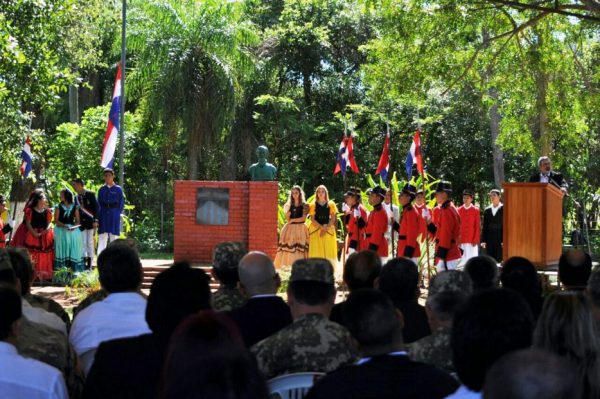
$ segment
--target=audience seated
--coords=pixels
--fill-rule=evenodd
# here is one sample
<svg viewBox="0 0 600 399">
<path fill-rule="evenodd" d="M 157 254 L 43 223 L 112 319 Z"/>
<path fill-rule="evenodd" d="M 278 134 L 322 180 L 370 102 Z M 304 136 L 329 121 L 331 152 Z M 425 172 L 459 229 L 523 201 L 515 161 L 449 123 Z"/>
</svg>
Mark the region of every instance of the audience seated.
<svg viewBox="0 0 600 399">
<path fill-rule="evenodd" d="M 172 338 L 163 373 L 164 378 L 160 398 L 167 399 L 217 398 L 238 399 L 265 399 L 269 398 L 265 380 L 260 374 L 250 354 L 245 347 L 234 324 L 225 316 L 206 311 L 190 317 L 177 329 Z"/>
<path fill-rule="evenodd" d="M 306 398 L 310 399 L 329 398 L 359 399 L 412 398 L 442 398 L 456 390 L 458 383 L 448 374 L 432 366 L 412 361 L 408 358 L 403 346 L 401 317 L 388 297 L 381 292 L 373 289 L 362 289 L 351 293 L 344 308 L 344 318 L 353 337 L 358 343 L 362 357 L 356 364 L 343 367 L 330 373 L 316 382 Z"/>
<path fill-rule="evenodd" d="M 15 289 L 0 285 L 0 397 L 5 398 L 50 399 L 68 399 L 64 378 L 59 370 L 37 360 L 26 358 L 18 354 L 15 346 L 18 338 L 19 322 L 22 316 L 22 299 Z M 8 257 L 5 251 L 0 257 Z"/>
<path fill-rule="evenodd" d="M 289 306 L 276 294 L 281 282 L 273 263 L 267 255 L 261 252 L 250 252 L 240 260 L 239 265 L 240 288 L 245 297 L 249 298 L 245 304 L 227 313 L 230 318 L 235 322 L 247 347 L 249 347 L 273 334 L 292 323 L 292 319 Z"/>
<path fill-rule="evenodd" d="M 479 255 L 468 260 L 465 265 L 464 270 L 470 277 L 473 285 L 473 289 L 475 292 L 487 289 L 496 288 L 499 286 L 498 271 L 498 267 L 495 259 L 486 255 Z"/>
<path fill-rule="evenodd" d="M 470 279 L 465 272 L 454 270 L 439 272 L 432 280 L 429 287 L 429 294 L 426 304 L 426 310 L 432 334 L 415 342 L 408 347 L 409 354 L 412 360 L 430 364 L 451 373 L 455 372 L 452 357 L 452 351 L 450 343 L 452 320 L 456 311 L 470 294 L 472 289 Z"/>
<path fill-rule="evenodd" d="M 95 352 L 101 342 L 109 340 L 146 334 L 150 332 L 144 316 L 146 311 L 146 299 L 139 293 L 143 274 L 140 260 L 136 251 L 127 244 L 112 243 L 98 256 L 98 267 L 100 283 L 109 294 L 104 300 L 94 303 L 80 312 L 73 323 L 69 338 L 79 357 L 84 371 L 87 374 L 93 362 Z"/>
<path fill-rule="evenodd" d="M 589 279 L 587 284 L 586 293 L 590 301 L 593 316 L 596 322 L 597 327 L 600 327 L 600 269 L 594 270 Z"/>
<path fill-rule="evenodd" d="M 383 266 L 378 280 L 376 284 L 379 290 L 386 294 L 391 299 L 395 306 L 404 315 L 404 327 L 402 331 L 403 338 L 405 343 L 411 343 L 431 334 L 431 332 L 428 322 L 425 308 L 418 303 L 418 299 L 420 295 L 420 290 L 418 284 L 419 277 L 417 267 L 412 260 L 405 258 L 395 258 L 390 260 Z"/>
<path fill-rule="evenodd" d="M 64 333 L 46 325 L 30 321 L 24 314 L 20 321 L 19 338 L 15 345 L 19 354 L 25 357 L 35 359 L 54 367 L 63 373 L 69 394 L 72 399 L 79 398 L 83 387 L 84 376 L 78 365 L 77 356 Z M 0 273 L 0 284 L 15 289 L 20 295 L 22 285 L 13 268 L 19 269 L 19 276 L 24 274 L 20 268 L 24 265 L 23 258 L 14 255 L 21 252 L 9 247 L 8 251 L 0 250 L 3 260 L 0 265 L 3 269 Z M 15 265 L 10 261 L 15 258 Z"/>
<path fill-rule="evenodd" d="M 533 313 L 535 319 L 537 320 L 541 311 L 543 303 L 541 281 L 538 275 L 535 267 L 528 259 L 521 257 L 511 257 L 503 263 L 500 278 L 503 287 L 511 289 L 515 291 L 521 295 L 529 305 Z"/>
<path fill-rule="evenodd" d="M 590 255 L 578 249 L 571 249 L 562 254 L 559 260 L 558 273 L 559 280 L 566 290 L 584 290 L 591 274 L 592 266 L 592 261 Z"/>
<path fill-rule="evenodd" d="M 334 302 L 335 293 L 333 268 L 329 260 L 318 258 L 296 260 L 293 264 L 287 292 L 289 304 L 294 322 L 268 338 L 254 345 L 251 349 L 256 356 L 260 371 L 269 379 L 280 375 L 298 372 L 327 372 L 332 371 L 354 360 L 356 356 L 349 332 L 342 326 L 329 320 L 329 316 Z"/>
<path fill-rule="evenodd" d="M 552 294 L 546 298 L 544 305 L 535 330 L 533 343 L 535 347 L 554 353 L 567 359 L 571 368 L 575 369 L 580 379 L 579 383 L 583 388 L 583 398 L 600 398 L 600 338 L 597 333 L 588 298 L 578 291 L 566 291 Z"/>
<path fill-rule="evenodd" d="M 575 399 L 581 397 L 581 389 L 576 372 L 565 360 L 551 353 L 535 349 L 524 349 L 507 354 L 494 363 L 486 375 L 483 395 L 483 399 Z"/>
<path fill-rule="evenodd" d="M 156 398 L 158 385 L 170 336 L 182 320 L 197 311 L 210 309 L 210 297 L 209 278 L 204 271 L 191 268 L 188 263 L 181 262 L 162 272 L 153 281 L 146 309 L 146 320 L 153 333 L 102 342 L 97 351 L 96 356 L 85 383 L 84 398 Z"/>
<path fill-rule="evenodd" d="M 73 308 L 73 319 L 75 319 L 80 312 L 91 305 L 95 303 L 104 300 L 109 294 L 105 289 L 101 288 L 88 294 L 77 306 Z"/>
<path fill-rule="evenodd" d="M 358 289 L 367 288 L 373 288 L 376 280 L 381 272 L 381 259 L 374 251 L 362 251 L 351 254 L 346 260 L 343 272 L 343 280 L 349 292 L 351 293 Z M 344 325 L 342 318 L 342 311 L 345 301 L 333 305 L 331 313 L 330 320 L 338 323 Z"/>
<path fill-rule="evenodd" d="M 522 298 L 514 291 L 503 289 L 491 289 L 478 292 L 470 296 L 462 307 L 455 313 L 452 329 L 451 343 L 453 352 L 454 365 L 462 385 L 454 394 L 447 397 L 454 399 L 480 398 L 486 373 L 496 360 L 505 354 L 515 350 L 527 348 L 531 345 L 534 323 L 531 311 Z"/>
<path fill-rule="evenodd" d="M 228 311 L 241 306 L 245 303 L 245 298 L 238 289 L 239 276 L 238 271 L 239 262 L 247 252 L 243 243 L 233 242 L 223 242 L 215 246 L 213 253 L 213 267 L 211 273 L 214 279 L 220 283 L 219 288 L 213 293 L 212 300 L 212 305 L 215 311 Z"/>
</svg>

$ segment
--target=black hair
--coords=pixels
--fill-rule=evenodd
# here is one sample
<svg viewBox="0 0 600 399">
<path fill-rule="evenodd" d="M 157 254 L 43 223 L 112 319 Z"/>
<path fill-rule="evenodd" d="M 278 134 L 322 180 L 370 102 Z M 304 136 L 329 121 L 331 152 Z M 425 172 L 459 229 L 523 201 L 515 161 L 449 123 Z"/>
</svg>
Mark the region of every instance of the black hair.
<svg viewBox="0 0 600 399">
<path fill-rule="evenodd" d="M 64 189 L 60 191 L 64 196 L 66 202 L 69 204 L 73 203 L 73 193 L 68 189 Z"/>
<path fill-rule="evenodd" d="M 5 250 L 7 250 L 15 275 L 20 280 L 21 294 L 25 295 L 30 293 L 32 276 L 33 274 L 33 267 L 29 255 L 25 250 L 21 248 L 10 247 Z"/>
<path fill-rule="evenodd" d="M 453 318 L 456 311 L 465 301 L 468 295 L 467 293 L 455 291 L 442 291 L 434 295 L 428 297 L 426 303 L 428 308 L 434 313 L 436 318 L 441 321 L 451 321 Z"/>
<path fill-rule="evenodd" d="M 75 178 L 72 181 L 73 183 L 77 183 L 81 185 L 81 186 L 85 186 L 85 183 L 83 179 L 79 178 Z"/>
<path fill-rule="evenodd" d="M 535 318 L 540 314 L 543 303 L 541 282 L 538 275 L 535 267 L 528 259 L 521 257 L 512 257 L 505 261 L 501 270 L 500 279 L 503 287 L 511 289 L 520 294 L 530 306 Z"/>
<path fill-rule="evenodd" d="M 478 292 L 469 297 L 465 303 L 455 314 L 452 327 L 451 342 L 454 364 L 461 382 L 472 391 L 481 391 L 483 385 L 486 372 L 499 357 L 514 350 L 531 347 L 534 324 L 533 317 L 531 311 L 522 298 L 514 291 L 503 289 L 491 289 Z"/>
<path fill-rule="evenodd" d="M 232 288 L 236 287 L 239 280 L 239 273 L 237 268 L 219 268 L 213 267 L 213 271 L 215 275 L 221 284 L 228 288 Z"/>
<path fill-rule="evenodd" d="M 35 208 L 44 195 L 43 191 L 40 189 L 36 189 L 31 193 L 29 201 L 29 208 L 31 209 Z"/>
<path fill-rule="evenodd" d="M 0 286 L 0 341 L 4 340 L 10 336 L 13 323 L 21 318 L 22 314 L 22 306 L 21 299 L 15 289 L 4 286 Z"/>
<path fill-rule="evenodd" d="M 345 325 L 351 334 L 357 341 L 363 349 L 368 348 L 382 348 L 394 344 L 395 341 L 400 339 L 402 326 L 397 316 L 396 309 L 390 299 L 383 292 L 370 288 L 355 290 L 349 296 L 343 308 L 343 316 L 345 321 Z"/>
<path fill-rule="evenodd" d="M 412 260 L 405 258 L 393 258 L 384 265 L 379 276 L 379 290 L 386 294 L 395 303 L 400 301 L 415 300 L 418 288 L 418 268 Z"/>
<path fill-rule="evenodd" d="M 174 331 L 181 321 L 191 314 L 203 310 L 211 309 L 210 296 L 209 277 L 203 270 L 191 268 L 188 262 L 178 262 L 168 269 L 160 273 L 153 281 L 148 299 L 146 310 L 146 320 L 151 330 L 156 334 L 169 336 Z"/>
<path fill-rule="evenodd" d="M 98 257 L 98 269 L 100 282 L 103 288 L 110 293 L 132 291 L 138 289 L 141 283 L 142 275 L 142 265 L 138 253 L 126 243 L 118 243 L 114 242 L 102 251 Z"/>
<path fill-rule="evenodd" d="M 333 284 L 326 283 L 318 281 L 293 281 L 288 284 L 288 289 L 295 298 L 297 302 L 311 306 L 323 305 L 328 303 L 335 292 L 335 288 Z"/>
<path fill-rule="evenodd" d="M 562 254 L 559 260 L 558 271 L 558 276 L 561 283 L 571 289 L 582 289 L 586 286 L 592 270 L 592 261 L 590 255 L 582 251 L 574 250 Z"/>
<path fill-rule="evenodd" d="M 361 251 L 352 254 L 348 257 L 344 266 L 343 279 L 350 291 L 361 288 L 373 288 L 375 282 L 381 271 L 381 259 L 374 251 Z"/>
<path fill-rule="evenodd" d="M 496 262 L 492 257 L 485 255 L 480 255 L 469 259 L 465 264 L 464 271 L 470 276 L 473 286 L 474 291 L 493 288 L 497 288 L 498 284 L 498 268 Z"/>
</svg>

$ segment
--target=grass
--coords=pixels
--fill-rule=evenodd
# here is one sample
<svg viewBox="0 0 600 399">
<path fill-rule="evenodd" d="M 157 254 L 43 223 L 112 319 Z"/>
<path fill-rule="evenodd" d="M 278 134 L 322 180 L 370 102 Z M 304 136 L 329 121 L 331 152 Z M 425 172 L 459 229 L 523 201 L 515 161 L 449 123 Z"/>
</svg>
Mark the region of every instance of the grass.
<svg viewBox="0 0 600 399">
<path fill-rule="evenodd" d="M 144 252 L 140 252 L 140 258 L 143 259 L 149 259 L 168 260 L 172 260 L 173 258 L 173 253 L 169 252 L 153 251 L 148 251 Z"/>
</svg>

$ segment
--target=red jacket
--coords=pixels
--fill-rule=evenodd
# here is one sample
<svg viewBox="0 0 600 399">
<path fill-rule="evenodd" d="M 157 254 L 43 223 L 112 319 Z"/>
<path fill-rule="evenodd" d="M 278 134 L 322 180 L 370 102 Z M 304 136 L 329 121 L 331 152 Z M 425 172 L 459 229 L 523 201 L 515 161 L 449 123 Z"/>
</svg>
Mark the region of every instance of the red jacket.
<svg viewBox="0 0 600 399">
<path fill-rule="evenodd" d="M 417 242 L 417 238 L 420 233 L 420 224 L 423 219 L 417 210 L 413 206 L 409 205 L 405 207 L 404 206 L 400 220 L 398 243 L 398 249 L 397 256 L 410 258 L 415 257 L 420 257 L 421 253 L 419 243 Z"/>
<path fill-rule="evenodd" d="M 429 231 L 435 234 L 436 246 L 436 263 L 440 260 L 450 261 L 462 258 L 458 245 L 460 231 L 460 218 L 454 204 L 449 200 L 435 209 L 433 213 L 433 221 L 428 227 Z"/>
<path fill-rule="evenodd" d="M 379 203 L 371 212 L 370 212 L 366 229 L 366 234 L 368 245 L 368 249 L 376 252 L 380 257 L 384 257 L 388 256 L 388 244 L 385 238 L 385 234 L 387 230 L 388 222 L 388 217 L 387 213 Z"/>
<path fill-rule="evenodd" d="M 431 214 L 432 210 L 426 207 L 426 204 L 421 205 L 413 204 L 413 206 L 417 212 L 420 218 L 419 229 L 419 233 L 422 242 L 425 238 L 425 234 L 427 233 L 427 224 L 425 218 L 423 218 L 423 210 L 427 208 L 430 211 Z"/>
<path fill-rule="evenodd" d="M 368 213 L 365 207 L 359 203 L 358 208 L 361 216 L 359 217 L 354 216 L 354 210 L 357 208 L 353 207 L 344 217 L 348 239 L 348 247 L 356 249 L 357 251 L 366 250 L 368 247 L 368 243 L 365 236 L 365 232 L 368 219 Z"/>
<path fill-rule="evenodd" d="M 4 226 L 2 218 L 0 215 L 0 248 L 5 248 L 6 244 L 6 234 L 10 232 L 12 229 L 9 224 L 5 225 Z"/>
<path fill-rule="evenodd" d="M 460 217 L 460 238 L 459 243 L 474 244 L 476 245 L 480 243 L 480 209 L 472 204 L 468 209 L 463 205 L 457 209 Z"/>
</svg>

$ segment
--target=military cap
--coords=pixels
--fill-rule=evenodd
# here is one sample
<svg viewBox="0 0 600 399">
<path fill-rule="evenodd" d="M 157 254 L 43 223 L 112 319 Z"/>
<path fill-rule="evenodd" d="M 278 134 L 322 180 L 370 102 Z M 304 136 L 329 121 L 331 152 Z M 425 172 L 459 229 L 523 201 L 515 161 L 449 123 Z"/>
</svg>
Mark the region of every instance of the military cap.
<svg viewBox="0 0 600 399">
<path fill-rule="evenodd" d="M 452 183 L 448 181 L 441 181 L 437 184 L 435 192 L 443 192 L 452 193 Z"/>
<path fill-rule="evenodd" d="M 462 271 L 454 270 L 445 271 L 439 272 L 432 280 L 429 287 L 429 296 L 432 296 L 440 292 L 451 291 L 460 292 L 469 295 L 472 291 L 472 283 L 468 274 Z"/>
<path fill-rule="evenodd" d="M 501 191 L 498 189 L 492 189 L 492 191 L 491 189 L 489 193 L 490 195 L 493 194 L 497 194 L 499 196 L 501 195 Z"/>
<path fill-rule="evenodd" d="M 289 282 L 311 281 L 330 284 L 334 284 L 334 271 L 330 261 L 323 258 L 312 258 L 308 259 L 303 259 L 297 260 L 293 263 Z"/>
<path fill-rule="evenodd" d="M 214 248 L 213 253 L 213 267 L 220 269 L 237 269 L 239 262 L 243 256 L 247 254 L 247 251 L 243 243 L 239 242 L 230 241 L 217 244 Z"/>
<path fill-rule="evenodd" d="M 467 195 L 473 197 L 474 197 L 474 193 L 473 190 L 469 189 L 465 189 L 464 191 L 463 189 L 463 195 Z"/>
<path fill-rule="evenodd" d="M 422 194 L 423 195 L 424 195 L 424 191 L 423 189 L 419 189 L 416 191 L 416 195 Z"/>
<path fill-rule="evenodd" d="M 0 247 L 0 271 L 3 270 L 11 270 L 13 269 L 8 252 L 4 249 Z"/>
<path fill-rule="evenodd" d="M 385 198 L 386 193 L 386 189 L 378 185 L 376 185 L 376 186 L 368 190 L 367 193 L 370 194 L 372 193 L 378 195 L 383 198 Z"/>
<path fill-rule="evenodd" d="M 357 197 L 361 195 L 361 190 L 360 188 L 352 187 L 344 194 L 344 197 L 349 196 L 353 196 Z"/>
<path fill-rule="evenodd" d="M 417 193 L 416 191 L 416 187 L 412 185 L 408 184 L 407 184 L 402 188 L 401 192 L 403 192 L 413 197 L 413 198 L 415 197 Z"/>
</svg>

